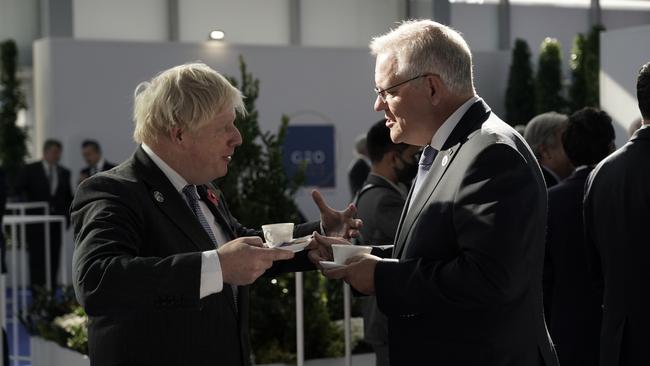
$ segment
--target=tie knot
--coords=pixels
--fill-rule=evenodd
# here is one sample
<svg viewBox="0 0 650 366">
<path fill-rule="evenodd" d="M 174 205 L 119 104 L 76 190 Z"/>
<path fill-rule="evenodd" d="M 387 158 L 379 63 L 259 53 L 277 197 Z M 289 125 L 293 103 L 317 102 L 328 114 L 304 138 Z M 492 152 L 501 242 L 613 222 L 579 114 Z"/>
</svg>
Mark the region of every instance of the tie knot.
<svg viewBox="0 0 650 366">
<path fill-rule="evenodd" d="M 197 202 L 200 198 L 199 193 L 198 195 L 197 189 L 195 185 L 186 185 L 182 190 L 184 194 L 190 203 Z"/>
<path fill-rule="evenodd" d="M 430 146 L 431 145 L 426 145 L 422 152 L 419 162 L 419 165 L 425 166 L 429 166 L 433 163 L 437 150 Z"/>
</svg>

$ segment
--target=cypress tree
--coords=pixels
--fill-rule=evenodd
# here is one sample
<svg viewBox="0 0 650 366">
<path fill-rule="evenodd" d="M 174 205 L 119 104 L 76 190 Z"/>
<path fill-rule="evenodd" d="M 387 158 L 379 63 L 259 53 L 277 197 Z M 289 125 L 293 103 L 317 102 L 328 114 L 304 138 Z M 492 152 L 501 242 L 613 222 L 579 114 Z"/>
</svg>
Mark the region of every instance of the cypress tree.
<svg viewBox="0 0 650 366">
<path fill-rule="evenodd" d="M 536 114 L 552 111 L 563 112 L 565 108 L 566 103 L 562 95 L 561 49 L 558 40 L 547 37 L 541 44 L 536 81 Z"/>
<path fill-rule="evenodd" d="M 516 39 L 512 53 L 512 60 L 510 68 L 507 88 L 506 93 L 506 121 L 511 125 L 525 125 L 535 114 L 535 89 L 530 49 L 526 41 L 522 39 Z"/>
</svg>

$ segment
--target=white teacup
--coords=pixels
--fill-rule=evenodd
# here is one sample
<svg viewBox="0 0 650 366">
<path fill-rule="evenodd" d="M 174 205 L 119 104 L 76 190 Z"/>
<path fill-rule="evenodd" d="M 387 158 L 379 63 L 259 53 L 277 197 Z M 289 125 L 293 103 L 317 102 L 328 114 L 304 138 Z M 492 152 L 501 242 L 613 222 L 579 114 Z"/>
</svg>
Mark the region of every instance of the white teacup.
<svg viewBox="0 0 650 366">
<path fill-rule="evenodd" d="M 363 254 L 370 253 L 373 247 L 367 246 L 350 245 L 342 244 L 332 244 L 332 248 L 333 252 L 334 262 L 338 264 L 345 264 L 348 259 L 355 256 Z"/>
<path fill-rule="evenodd" d="M 277 223 L 275 224 L 262 225 L 262 229 L 264 236 L 266 242 L 273 246 L 277 246 L 283 243 L 290 242 L 293 238 L 294 223 Z"/>
</svg>

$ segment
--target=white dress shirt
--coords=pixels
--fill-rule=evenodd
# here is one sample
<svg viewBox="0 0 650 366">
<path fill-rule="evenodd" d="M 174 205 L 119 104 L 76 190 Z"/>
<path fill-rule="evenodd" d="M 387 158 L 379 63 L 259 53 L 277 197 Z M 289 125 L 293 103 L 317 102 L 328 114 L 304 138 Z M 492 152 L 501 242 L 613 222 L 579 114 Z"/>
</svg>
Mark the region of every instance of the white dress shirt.
<svg viewBox="0 0 650 366">
<path fill-rule="evenodd" d="M 50 165 L 46 160 L 42 160 L 42 164 L 45 172 L 45 174 L 48 179 L 50 191 L 50 195 L 55 195 L 58 185 L 58 172 L 57 165 Z"/>
<path fill-rule="evenodd" d="M 450 115 L 436 132 L 432 138 L 430 145 L 432 147 L 438 151 L 440 151 L 454 129 L 460 121 L 461 119 L 473 104 L 479 100 L 478 96 L 474 95 L 465 102 L 455 111 Z"/>
<path fill-rule="evenodd" d="M 218 255 L 216 249 L 202 252 L 200 291 L 200 298 L 203 298 L 211 294 L 221 292 L 223 288 L 223 276 Z M 159 157 L 146 144 L 142 143 L 142 147 L 145 152 L 165 175 L 169 180 L 182 198 L 187 202 L 182 190 L 188 184 L 186 180 Z M 201 211 L 206 218 L 211 229 L 219 246 L 224 244 L 228 241 L 221 227 L 216 224 L 215 217 L 204 202 L 200 200 L 199 203 Z"/>
</svg>

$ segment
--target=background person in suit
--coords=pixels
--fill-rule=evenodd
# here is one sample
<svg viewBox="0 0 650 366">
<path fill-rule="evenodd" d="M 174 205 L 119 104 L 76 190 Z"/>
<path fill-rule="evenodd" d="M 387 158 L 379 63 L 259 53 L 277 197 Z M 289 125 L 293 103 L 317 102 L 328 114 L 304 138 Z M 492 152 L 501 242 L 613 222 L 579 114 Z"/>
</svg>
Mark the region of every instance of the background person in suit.
<svg viewBox="0 0 650 366">
<path fill-rule="evenodd" d="M 536 116 L 527 124 L 524 133 L 524 137 L 532 149 L 542 169 L 547 188 L 552 187 L 572 173 L 573 167 L 567 157 L 561 140 L 562 132 L 566 126 L 568 116 L 554 112 L 548 112 Z"/>
<path fill-rule="evenodd" d="M 7 196 L 7 189 L 6 180 L 3 168 L 0 165 L 0 259 L 0 275 L 7 273 L 6 262 L 6 244 L 4 234 L 3 218 Z M 2 349 L 2 365 L 7 366 L 9 365 L 9 350 L 6 331 L 3 327 L 1 330 L 3 346 Z M 5 294 L 0 294 L 0 296 L 5 296 Z"/>
<path fill-rule="evenodd" d="M 76 245 L 73 260 L 75 294 L 89 316 L 89 354 L 93 365 L 250 365 L 248 285 L 265 272 L 294 271 L 314 268 L 304 251 L 297 254 L 281 249 L 264 248 L 260 231 L 245 228 L 230 213 L 223 198 L 209 182 L 225 175 L 234 150 L 241 142 L 241 136 L 234 124 L 236 112 L 245 113 L 241 93 L 222 76 L 204 64 L 186 64 L 164 71 L 150 81 L 138 85 L 134 102 L 135 140 L 140 145 L 132 157 L 116 168 L 88 179 L 79 186 L 72 209 Z M 353 205 L 342 213 L 328 207 L 316 191 L 314 197 L 321 211 L 321 225 L 327 233 L 352 234 L 360 227 Z M 294 237 L 308 234 L 319 229 L 319 222 L 296 226 Z"/>
<path fill-rule="evenodd" d="M 49 214 L 66 216 L 66 228 L 69 224 L 69 210 L 73 195 L 70 183 L 70 171 L 59 164 L 63 147 L 59 140 L 49 139 L 44 142 L 43 149 L 43 159 L 24 166 L 17 179 L 16 192 L 21 200 L 29 202 L 46 201 L 49 205 Z M 42 286 L 46 285 L 45 244 L 45 236 L 44 225 L 40 224 L 27 225 L 26 237 L 29 253 L 30 280 L 32 285 Z M 50 223 L 50 273 L 52 285 L 56 285 L 61 249 L 61 225 L 57 223 Z M 27 214 L 45 214 L 37 209 L 27 210 Z"/>
<path fill-rule="evenodd" d="M 81 169 L 79 176 L 79 183 L 80 183 L 87 178 L 97 173 L 108 170 L 116 166 L 114 164 L 103 159 L 101 147 L 97 141 L 89 139 L 83 141 L 81 146 L 82 150 L 82 155 L 87 165 L 87 166 Z"/>
<path fill-rule="evenodd" d="M 356 197 L 357 215 L 364 223 L 360 231 L 359 244 L 364 245 L 393 245 L 400 215 L 404 206 L 408 188 L 417 171 L 417 154 L 420 147 L 403 144 L 394 144 L 390 138 L 390 131 L 386 125 L 387 120 L 383 119 L 373 125 L 367 134 L 367 144 L 368 152 L 372 165 L 370 174 Z M 376 357 L 376 365 L 389 365 L 387 320 L 377 307 L 376 300 L 372 295 L 363 299 L 364 335 L 364 340 L 373 347 Z"/>
<path fill-rule="evenodd" d="M 643 121 L 642 127 L 636 131 L 628 143 L 602 161 L 588 177 L 584 205 L 584 219 L 586 238 L 591 255 L 590 262 L 596 281 L 603 293 L 603 314 L 600 343 L 600 366 L 650 365 L 650 334 L 648 330 L 650 326 L 650 294 L 647 290 L 647 281 L 650 276 L 650 268 L 647 263 L 650 252 L 648 241 L 647 223 L 650 212 L 650 63 L 646 63 L 640 70 L 637 81 L 637 98 Z"/>
<path fill-rule="evenodd" d="M 360 135 L 355 142 L 355 158 L 351 163 L 348 169 L 348 179 L 351 195 L 353 198 L 362 187 L 370 171 L 370 163 L 367 161 L 368 157 L 367 143 L 365 135 Z"/>
<path fill-rule="evenodd" d="M 532 152 L 520 135 L 497 117 L 473 90 L 471 52 L 463 38 L 451 28 L 429 20 L 406 21 L 388 34 L 374 38 L 370 46 L 376 58 L 375 77 L 377 96 L 374 109 L 385 113 L 392 141 L 424 146 L 417 178 L 407 200 L 406 209 L 401 217 L 391 261 L 369 254 L 353 258 L 346 267 L 323 271 L 329 277 L 342 278 L 363 294 L 376 294 L 379 308 L 388 318 L 391 365 L 439 364 L 444 365 L 557 365 L 557 360 L 544 323 L 542 301 L 542 276 L 546 219 L 546 191 L 540 169 Z M 329 243 L 341 240 L 317 236 L 318 242 Z M 521 207 L 525 202 L 527 214 L 522 214 Z M 373 253 L 386 255 L 376 248 Z"/>
<path fill-rule="evenodd" d="M 576 168 L 573 174 L 549 190 L 549 208 L 544 277 L 544 299 L 549 327 L 549 331 L 556 347 L 561 366 L 597 366 L 600 328 L 602 313 L 600 296 L 592 285 L 587 263 L 587 254 L 584 236 L 583 213 L 583 202 L 585 181 L 595 165 L 611 153 L 614 149 L 615 134 L 611 118 L 606 112 L 588 107 L 580 110 L 571 115 L 562 136 L 562 143 L 567 156 Z"/>
</svg>

